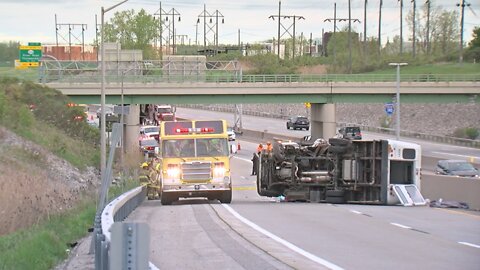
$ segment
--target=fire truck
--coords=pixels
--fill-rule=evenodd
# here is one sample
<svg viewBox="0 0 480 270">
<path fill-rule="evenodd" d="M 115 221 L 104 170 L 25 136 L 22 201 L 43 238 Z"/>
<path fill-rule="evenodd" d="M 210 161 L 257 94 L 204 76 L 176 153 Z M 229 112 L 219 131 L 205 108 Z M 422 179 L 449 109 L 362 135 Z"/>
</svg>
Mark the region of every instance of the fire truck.
<svg viewBox="0 0 480 270">
<path fill-rule="evenodd" d="M 156 105 L 155 108 L 155 112 L 157 116 L 157 118 L 159 122 L 168 121 L 175 121 L 175 115 L 171 105 Z"/>
<path fill-rule="evenodd" d="M 232 198 L 232 186 L 230 169 L 227 127 L 225 120 L 212 120 L 210 121 L 165 121 L 160 123 L 160 146 L 158 155 L 159 169 L 158 177 L 159 181 L 158 194 L 163 205 L 168 205 L 180 198 L 199 197 L 205 197 L 211 200 L 217 199 L 222 203 L 230 203 Z"/>
</svg>

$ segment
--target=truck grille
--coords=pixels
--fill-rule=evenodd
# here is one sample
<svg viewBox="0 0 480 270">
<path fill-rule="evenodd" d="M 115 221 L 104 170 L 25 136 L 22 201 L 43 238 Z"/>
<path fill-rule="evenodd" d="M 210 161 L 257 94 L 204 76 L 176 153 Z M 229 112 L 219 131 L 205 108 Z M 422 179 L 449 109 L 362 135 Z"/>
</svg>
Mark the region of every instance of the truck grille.
<svg viewBox="0 0 480 270">
<path fill-rule="evenodd" d="M 181 168 L 182 174 L 181 179 L 187 181 L 209 180 L 211 179 L 211 162 L 200 162 L 196 161 L 198 162 L 186 162 L 181 164 Z"/>
</svg>

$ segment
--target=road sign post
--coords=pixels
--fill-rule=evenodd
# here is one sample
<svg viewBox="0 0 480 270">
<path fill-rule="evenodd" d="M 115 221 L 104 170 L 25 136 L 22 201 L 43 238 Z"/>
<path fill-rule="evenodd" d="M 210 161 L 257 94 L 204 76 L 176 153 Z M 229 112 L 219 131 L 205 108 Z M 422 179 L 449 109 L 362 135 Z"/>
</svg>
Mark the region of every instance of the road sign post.
<svg viewBox="0 0 480 270">
<path fill-rule="evenodd" d="M 395 109 L 394 108 L 394 104 L 392 103 L 386 103 L 384 106 L 386 114 L 389 116 L 390 116 L 394 113 Z"/>
</svg>

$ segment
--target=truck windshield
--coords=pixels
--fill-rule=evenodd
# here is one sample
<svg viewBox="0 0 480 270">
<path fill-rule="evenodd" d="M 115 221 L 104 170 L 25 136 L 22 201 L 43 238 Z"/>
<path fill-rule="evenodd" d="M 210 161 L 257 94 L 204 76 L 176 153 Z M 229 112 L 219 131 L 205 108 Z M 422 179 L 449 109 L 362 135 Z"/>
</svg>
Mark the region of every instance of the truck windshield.
<svg viewBox="0 0 480 270">
<path fill-rule="evenodd" d="M 205 139 L 189 139 L 167 140 L 163 140 L 162 145 L 163 149 L 162 150 L 163 157 L 167 158 L 184 157 L 208 157 L 229 156 L 228 143 L 226 138 L 207 138 Z"/>
</svg>

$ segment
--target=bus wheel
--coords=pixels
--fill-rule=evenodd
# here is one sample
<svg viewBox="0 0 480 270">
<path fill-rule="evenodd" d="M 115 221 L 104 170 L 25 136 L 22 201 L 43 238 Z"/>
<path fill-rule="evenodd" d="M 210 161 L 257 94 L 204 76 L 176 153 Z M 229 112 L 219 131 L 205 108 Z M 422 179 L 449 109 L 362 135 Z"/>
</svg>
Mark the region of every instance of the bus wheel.
<svg viewBox="0 0 480 270">
<path fill-rule="evenodd" d="M 221 195 L 219 199 L 219 200 L 221 203 L 225 203 L 227 204 L 231 203 L 232 197 L 232 190 L 228 190 L 230 191 L 224 191 Z"/>
</svg>

